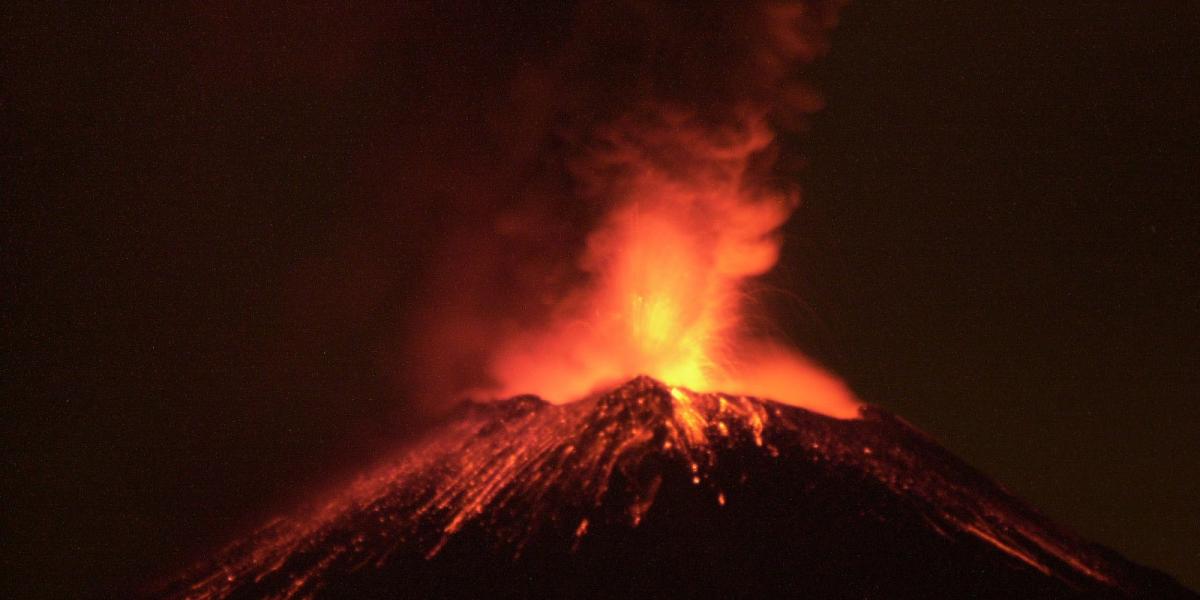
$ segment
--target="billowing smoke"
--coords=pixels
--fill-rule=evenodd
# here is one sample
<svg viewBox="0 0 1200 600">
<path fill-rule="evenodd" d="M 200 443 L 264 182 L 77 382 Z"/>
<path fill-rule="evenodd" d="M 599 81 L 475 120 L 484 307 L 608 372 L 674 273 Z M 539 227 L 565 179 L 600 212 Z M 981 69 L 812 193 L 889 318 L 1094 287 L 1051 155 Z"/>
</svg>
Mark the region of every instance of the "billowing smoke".
<svg viewBox="0 0 1200 600">
<path fill-rule="evenodd" d="M 507 160 L 473 167 L 512 171 L 485 178 L 508 182 L 496 189 L 463 191 L 491 197 L 447 236 L 432 276 L 429 309 L 420 313 L 410 349 L 425 360 L 417 366 L 432 387 L 486 395 L 538 394 L 556 401 L 571 401 L 601 386 L 644 373 L 684 387 L 759 394 L 844 416 L 855 414 L 855 402 L 842 384 L 750 326 L 745 282 L 775 265 L 780 244 L 778 230 L 799 202 L 798 191 L 776 172 L 778 130 L 802 128 L 805 115 L 821 108 L 820 98 L 802 81 L 802 68 L 825 52 L 841 1 L 755 3 L 585 2 L 576 8 L 570 29 L 518 59 L 504 99 L 489 117 L 489 127 Z"/>
</svg>

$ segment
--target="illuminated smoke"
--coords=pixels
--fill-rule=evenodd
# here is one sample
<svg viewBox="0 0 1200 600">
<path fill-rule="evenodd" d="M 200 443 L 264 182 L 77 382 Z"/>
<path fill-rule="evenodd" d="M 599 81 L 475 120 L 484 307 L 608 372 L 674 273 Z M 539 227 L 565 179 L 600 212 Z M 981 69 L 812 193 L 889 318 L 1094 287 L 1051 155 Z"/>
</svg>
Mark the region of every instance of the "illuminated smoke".
<svg viewBox="0 0 1200 600">
<path fill-rule="evenodd" d="M 728 20 L 754 34 L 754 43 L 727 49 L 737 56 L 724 77 L 743 87 L 738 90 L 722 79 L 694 102 L 656 81 L 638 81 L 647 92 L 616 115 L 577 131 L 567 168 L 580 201 L 610 207 L 588 237 L 578 265 L 588 278 L 562 296 L 543 325 L 515 333 L 502 346 L 489 365 L 500 396 L 534 392 L 553 401 L 568 401 L 638 374 L 648 374 L 672 384 L 699 390 L 717 389 L 769 396 L 839 416 L 854 416 L 857 406 L 844 386 L 784 347 L 751 337 L 744 324 L 746 279 L 766 272 L 776 263 L 780 244 L 778 230 L 797 205 L 796 193 L 769 184 L 775 148 L 772 117 L 795 122 L 796 113 L 820 106 L 805 89 L 787 80 L 795 65 L 815 58 L 825 44 L 822 32 L 832 24 L 833 7 L 826 3 L 754 5 Z M 646 64 L 662 68 L 661 55 L 650 52 Z"/>
<path fill-rule="evenodd" d="M 511 42 L 512 52 L 492 58 L 476 55 L 467 64 L 482 76 L 466 102 L 454 98 L 423 131 L 437 144 L 412 145 L 417 161 L 403 161 L 403 197 L 429 197 L 431 214 L 444 215 L 431 248 L 430 270 L 424 286 L 406 292 L 406 305 L 418 307 L 408 318 L 403 355 L 383 359 L 397 366 L 398 387 L 436 407 L 449 397 L 536 394 L 564 403 L 601 386 L 645 374 L 691 389 L 751 392 L 849 417 L 857 406 L 844 386 L 778 342 L 760 335 L 767 317 L 752 310 L 746 282 L 770 269 L 778 257 L 780 229 L 799 201 L 791 173 L 774 167 L 781 153 L 779 133 L 803 131 L 805 116 L 822 106 L 802 77 L 803 67 L 823 53 L 841 2 L 584 2 Z"/>
</svg>

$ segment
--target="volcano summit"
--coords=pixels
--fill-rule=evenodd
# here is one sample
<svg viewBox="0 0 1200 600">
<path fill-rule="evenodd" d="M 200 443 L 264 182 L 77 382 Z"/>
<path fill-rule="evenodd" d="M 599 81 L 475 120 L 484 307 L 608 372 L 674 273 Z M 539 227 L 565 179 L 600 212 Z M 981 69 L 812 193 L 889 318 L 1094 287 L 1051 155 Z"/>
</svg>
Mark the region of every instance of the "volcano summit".
<svg viewBox="0 0 1200 600">
<path fill-rule="evenodd" d="M 182 598 L 351 598 L 453 596 L 488 597 L 802 596 L 825 598 L 1004 598 L 1125 597 L 1196 598 L 1172 579 L 1064 531 L 900 419 L 872 406 L 862 408 L 858 419 L 838 420 L 795 407 L 750 397 L 695 393 L 641 376 L 616 389 L 568 405 L 552 405 L 528 395 L 488 404 L 468 402 L 397 460 L 381 466 L 311 514 L 278 519 L 171 583 L 162 594 Z"/>
</svg>

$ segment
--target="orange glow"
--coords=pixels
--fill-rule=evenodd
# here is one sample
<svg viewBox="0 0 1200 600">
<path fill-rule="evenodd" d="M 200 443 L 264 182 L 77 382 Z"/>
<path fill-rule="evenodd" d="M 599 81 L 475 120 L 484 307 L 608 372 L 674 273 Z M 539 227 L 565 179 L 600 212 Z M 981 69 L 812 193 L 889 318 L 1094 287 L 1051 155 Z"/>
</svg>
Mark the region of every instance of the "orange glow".
<svg viewBox="0 0 1200 600">
<path fill-rule="evenodd" d="M 1094 580 L 1116 592 L 1130 565 L 1110 552 L 1067 535 L 896 418 L 879 411 L 865 411 L 861 421 L 837 421 L 764 400 L 739 395 L 697 393 L 642 377 L 590 399 L 556 406 L 522 397 L 502 402 L 499 411 L 472 404 L 435 432 L 326 498 L 309 512 L 276 519 L 180 576 L 161 597 L 199 599 L 266 597 L 286 599 L 319 597 L 332 584 L 369 580 L 380 572 L 400 572 L 449 554 L 449 565 L 461 565 L 463 548 L 515 567 L 528 543 L 549 540 L 574 554 L 590 543 L 610 544 L 644 522 L 666 489 L 667 502 L 658 512 L 677 510 L 681 485 L 722 507 L 738 510 L 739 498 L 750 498 L 749 515 L 762 484 L 746 470 L 756 457 L 796 464 L 812 461 L 831 474 L 815 480 L 811 497 L 793 499 L 808 506 L 828 506 L 827 477 L 857 472 L 872 494 L 884 494 L 881 507 L 905 507 L 956 548 L 972 537 L 1044 574 L 1072 582 Z M 878 514 L 851 507 L 852 513 L 886 528 Z"/>
<path fill-rule="evenodd" d="M 719 127 L 686 110 L 659 107 L 617 120 L 595 135 L 600 141 L 572 166 L 585 194 L 599 197 L 615 206 L 591 234 L 580 266 L 591 280 L 560 301 L 544 329 L 521 333 L 506 342 L 490 366 L 497 388 L 486 391 L 499 397 L 532 392 L 554 402 L 568 402 L 640 374 L 695 391 L 723 391 L 768 397 L 842 418 L 856 417 L 858 404 L 842 382 L 814 366 L 797 353 L 748 335 L 745 325 L 748 302 L 745 281 L 771 269 L 779 256 L 779 229 L 795 208 L 797 196 L 765 186 L 755 159 L 770 151 L 773 139 L 764 113 L 744 108 Z"/>
</svg>

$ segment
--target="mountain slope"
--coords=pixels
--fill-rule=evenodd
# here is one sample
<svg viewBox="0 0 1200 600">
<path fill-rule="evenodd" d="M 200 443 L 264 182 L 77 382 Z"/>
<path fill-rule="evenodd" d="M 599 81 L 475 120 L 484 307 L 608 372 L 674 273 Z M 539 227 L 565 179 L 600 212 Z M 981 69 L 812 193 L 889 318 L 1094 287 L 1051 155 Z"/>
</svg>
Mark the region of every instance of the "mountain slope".
<svg viewBox="0 0 1200 600">
<path fill-rule="evenodd" d="M 868 406 L 858 420 L 836 420 L 794 407 L 752 398 L 687 392 L 641 376 L 612 391 L 561 407 L 527 396 L 489 404 L 466 403 L 447 422 L 393 463 L 383 465 L 309 516 L 276 520 L 168 586 L 166 596 L 203 598 L 481 596 L 739 596 L 760 594 L 839 598 L 950 597 L 1002 598 L 1123 597 L 1196 597 L 1169 578 L 1065 532 L 895 416 Z"/>
</svg>

